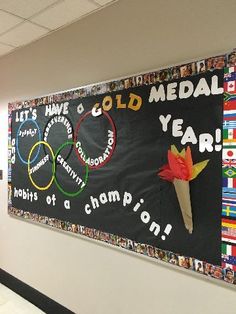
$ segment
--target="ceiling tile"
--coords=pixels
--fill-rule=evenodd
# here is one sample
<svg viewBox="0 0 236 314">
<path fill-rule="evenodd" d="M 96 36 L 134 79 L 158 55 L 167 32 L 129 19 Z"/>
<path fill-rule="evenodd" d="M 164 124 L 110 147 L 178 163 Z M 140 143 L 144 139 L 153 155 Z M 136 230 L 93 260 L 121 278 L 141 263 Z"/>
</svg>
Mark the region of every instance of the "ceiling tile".
<svg viewBox="0 0 236 314">
<path fill-rule="evenodd" d="M 54 6 L 53 6 L 36 16 L 31 19 L 35 23 L 39 24 L 51 29 L 55 29 L 60 27 L 73 21 L 88 13 L 93 11 L 99 7 L 98 5 L 87 0 L 65 0 L 62 2 L 60 2 Z"/>
<path fill-rule="evenodd" d="M 44 9 L 48 6 L 54 3 L 59 0 L 0 0 L 0 9 L 7 11 L 22 17 L 24 18 L 28 18 L 33 15 Z"/>
<path fill-rule="evenodd" d="M 16 49 L 15 48 L 4 44 L 0 43 L 0 56 L 5 54 L 11 51 L 12 50 Z"/>
<path fill-rule="evenodd" d="M 24 20 L 20 18 L 5 12 L 0 10 L 0 34 L 5 32 L 16 25 Z"/>
<path fill-rule="evenodd" d="M 100 5 L 102 5 L 102 6 L 115 1 L 117 0 L 93 0 Z"/>
<path fill-rule="evenodd" d="M 6 33 L 2 35 L 0 35 L 0 42 L 3 42 L 10 45 L 17 46 L 21 46 L 26 44 L 39 38 L 49 32 L 49 31 L 41 27 L 36 25 L 29 22 L 25 22 Z"/>
</svg>

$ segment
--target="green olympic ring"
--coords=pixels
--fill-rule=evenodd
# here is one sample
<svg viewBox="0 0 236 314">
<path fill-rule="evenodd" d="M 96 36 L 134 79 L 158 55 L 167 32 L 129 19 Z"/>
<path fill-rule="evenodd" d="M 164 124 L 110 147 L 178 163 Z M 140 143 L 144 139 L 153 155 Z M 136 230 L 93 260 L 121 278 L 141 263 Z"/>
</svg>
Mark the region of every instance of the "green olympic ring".
<svg viewBox="0 0 236 314">
<path fill-rule="evenodd" d="M 87 184 L 89 171 L 88 163 L 85 164 L 85 168 L 86 172 L 83 180 L 84 184 L 84 186 L 80 188 L 77 192 L 71 193 L 64 190 L 59 183 L 56 176 L 56 168 L 57 164 L 56 161 L 59 154 L 64 147 L 68 145 L 74 145 L 76 144 L 72 141 L 67 141 L 59 147 L 53 159 L 52 169 L 54 180 L 55 183 L 60 192 L 69 197 L 74 197 L 79 195 L 84 189 Z"/>
</svg>

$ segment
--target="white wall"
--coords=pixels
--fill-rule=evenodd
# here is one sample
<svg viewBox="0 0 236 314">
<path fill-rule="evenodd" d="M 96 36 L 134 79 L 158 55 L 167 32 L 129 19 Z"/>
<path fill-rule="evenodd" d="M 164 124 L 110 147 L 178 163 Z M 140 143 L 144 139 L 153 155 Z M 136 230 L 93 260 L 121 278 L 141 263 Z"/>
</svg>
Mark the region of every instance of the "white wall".
<svg viewBox="0 0 236 314">
<path fill-rule="evenodd" d="M 216 281 L 210 281 L 189 271 L 176 270 L 159 262 L 153 262 L 148 259 L 84 239 L 75 237 L 37 225 L 9 217 L 7 213 L 7 102 L 19 99 L 25 99 L 94 82 L 115 78 L 150 69 L 158 68 L 213 55 L 230 50 L 236 45 L 235 36 L 236 0 L 200 0 L 196 1 L 182 0 L 121 0 L 115 4 L 68 27 L 0 59 L 0 168 L 4 168 L 4 180 L 0 182 L 0 267 L 79 314 L 147 314 L 151 313 L 212 314 L 234 314 L 236 306 L 235 289 L 227 287 Z"/>
</svg>

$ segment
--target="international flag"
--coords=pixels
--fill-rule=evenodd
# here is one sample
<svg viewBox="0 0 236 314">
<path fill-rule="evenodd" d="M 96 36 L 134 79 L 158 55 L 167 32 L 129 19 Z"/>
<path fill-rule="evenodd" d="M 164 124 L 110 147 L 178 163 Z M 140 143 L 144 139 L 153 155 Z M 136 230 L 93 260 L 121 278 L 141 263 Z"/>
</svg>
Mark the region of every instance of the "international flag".
<svg viewBox="0 0 236 314">
<path fill-rule="evenodd" d="M 222 267 L 226 268 L 228 267 L 236 271 L 236 247 L 235 245 L 225 244 L 227 243 L 222 243 L 221 246 L 221 253 Z"/>
<path fill-rule="evenodd" d="M 223 166 L 222 169 L 222 176 L 225 178 L 236 178 L 236 168 L 234 167 Z"/>
<path fill-rule="evenodd" d="M 225 75 L 224 82 L 235 81 L 236 79 L 236 72 L 233 72 L 231 73 L 226 76 Z"/>
<path fill-rule="evenodd" d="M 236 244 L 236 220 L 229 219 L 223 218 L 222 219 L 222 223 L 221 221 L 222 226 L 221 235 L 222 241 L 227 242 L 234 244 Z"/>
<path fill-rule="evenodd" d="M 236 119 L 236 110 L 228 110 L 226 113 L 225 111 L 223 117 L 224 121 L 235 121 Z"/>
<path fill-rule="evenodd" d="M 224 100 L 225 102 L 232 101 L 236 100 L 236 94 L 234 94 L 224 91 Z"/>
<path fill-rule="evenodd" d="M 231 264 L 226 263 L 222 261 L 222 268 L 229 268 L 233 270 L 234 271 L 236 271 L 236 266 Z"/>
<path fill-rule="evenodd" d="M 228 143 L 223 143 L 223 147 L 222 158 L 225 159 L 236 159 L 236 145 L 231 145 Z M 227 145 L 224 145 L 225 144 Z"/>
<path fill-rule="evenodd" d="M 236 168 L 236 159 L 223 159 L 222 161 L 222 165 L 223 167 L 227 166 L 228 167 L 232 167 Z"/>
<path fill-rule="evenodd" d="M 234 194 L 223 193 L 222 202 L 222 204 L 227 205 L 225 206 L 229 206 L 236 207 L 236 201 L 235 194 Z M 233 195 L 233 198 L 232 196 Z M 236 208 L 235 209 L 236 211 Z"/>
<path fill-rule="evenodd" d="M 236 266 L 236 258 L 235 256 L 231 256 L 222 254 L 221 259 L 223 263 L 225 263 L 230 264 Z"/>
<path fill-rule="evenodd" d="M 231 67 L 227 69 L 230 69 L 228 70 L 229 72 L 224 74 L 224 82 L 232 81 L 236 80 L 236 70 L 235 72 L 236 68 L 235 67 Z"/>
<path fill-rule="evenodd" d="M 234 67 L 225 67 L 224 70 L 224 77 L 227 77 L 227 75 L 232 73 L 235 72 L 236 72 L 236 66 L 232 66 Z"/>
<path fill-rule="evenodd" d="M 236 189 L 225 187 L 223 187 L 222 190 L 222 214 L 223 216 L 235 218 L 236 216 L 236 207 L 235 209 L 236 203 Z"/>
<path fill-rule="evenodd" d="M 234 188 L 236 189 L 236 178 L 229 178 L 223 177 L 222 180 L 222 185 L 223 187 Z"/>
<path fill-rule="evenodd" d="M 225 255 L 232 256 L 236 257 L 236 246 L 223 243 L 221 245 L 221 253 Z"/>
<path fill-rule="evenodd" d="M 233 244 L 236 244 L 236 236 L 234 236 L 230 234 L 228 234 L 225 232 L 223 233 L 222 231 L 221 239 L 222 241 Z"/>
<path fill-rule="evenodd" d="M 235 193 L 231 193 L 227 191 L 224 190 L 227 189 L 232 190 L 228 188 L 224 187 L 223 186 L 222 201 L 222 202 L 232 200 L 232 201 L 236 200 L 236 198 Z M 233 190 L 236 191 L 236 189 L 232 189 Z"/>
<path fill-rule="evenodd" d="M 236 199 L 236 189 L 225 187 L 223 187 L 223 198 L 231 198 L 235 199 L 234 198 Z"/>
<path fill-rule="evenodd" d="M 223 125 L 223 129 L 229 129 L 236 128 L 236 120 L 231 120 L 233 121 L 229 120 L 224 120 Z"/>
<path fill-rule="evenodd" d="M 229 204 L 222 204 L 222 216 L 227 217 L 229 217 L 236 218 L 236 207 Z"/>
<path fill-rule="evenodd" d="M 221 224 L 222 222 L 222 227 L 232 228 L 236 235 L 236 220 L 229 219 L 223 218 L 222 217 L 222 221 Z"/>
<path fill-rule="evenodd" d="M 236 160 L 234 159 L 226 159 L 222 160 L 222 176 L 228 178 L 235 178 L 236 176 Z"/>
<path fill-rule="evenodd" d="M 228 110 L 226 111 L 230 110 L 234 111 L 235 114 L 236 111 L 233 110 L 236 110 L 236 100 L 228 100 L 230 101 L 225 101 L 224 104 L 224 109 L 225 111 Z"/>
<path fill-rule="evenodd" d="M 224 141 L 227 140 L 225 141 L 229 140 L 236 139 L 236 129 L 223 129 L 223 139 Z M 235 118 L 236 120 L 236 116 L 235 114 Z"/>
<path fill-rule="evenodd" d="M 224 85 L 224 91 L 225 91 L 231 94 L 235 94 L 236 92 L 236 82 L 235 80 L 233 81 L 225 82 Z"/>
</svg>

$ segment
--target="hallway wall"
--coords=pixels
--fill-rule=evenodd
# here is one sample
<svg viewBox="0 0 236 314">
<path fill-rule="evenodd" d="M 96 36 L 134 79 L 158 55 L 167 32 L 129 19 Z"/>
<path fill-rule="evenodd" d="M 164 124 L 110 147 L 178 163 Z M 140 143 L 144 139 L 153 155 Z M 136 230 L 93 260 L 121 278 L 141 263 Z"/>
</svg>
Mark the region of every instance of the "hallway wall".
<svg viewBox="0 0 236 314">
<path fill-rule="evenodd" d="M 82 314 L 149 314 L 153 313 L 172 314 L 234 314 L 236 306 L 235 289 L 191 272 L 173 268 L 165 264 L 132 254 L 122 250 L 79 237 L 70 235 L 7 216 L 7 102 L 26 99 L 83 85 L 182 63 L 230 51 L 236 44 L 234 37 L 236 6 L 236 0 L 200 0 L 196 1 L 180 0 L 119 0 L 118 2 L 63 29 L 39 40 L 0 59 L 0 164 L 4 171 L 4 180 L 0 182 L 0 267 L 21 280 L 77 313 Z"/>
</svg>

